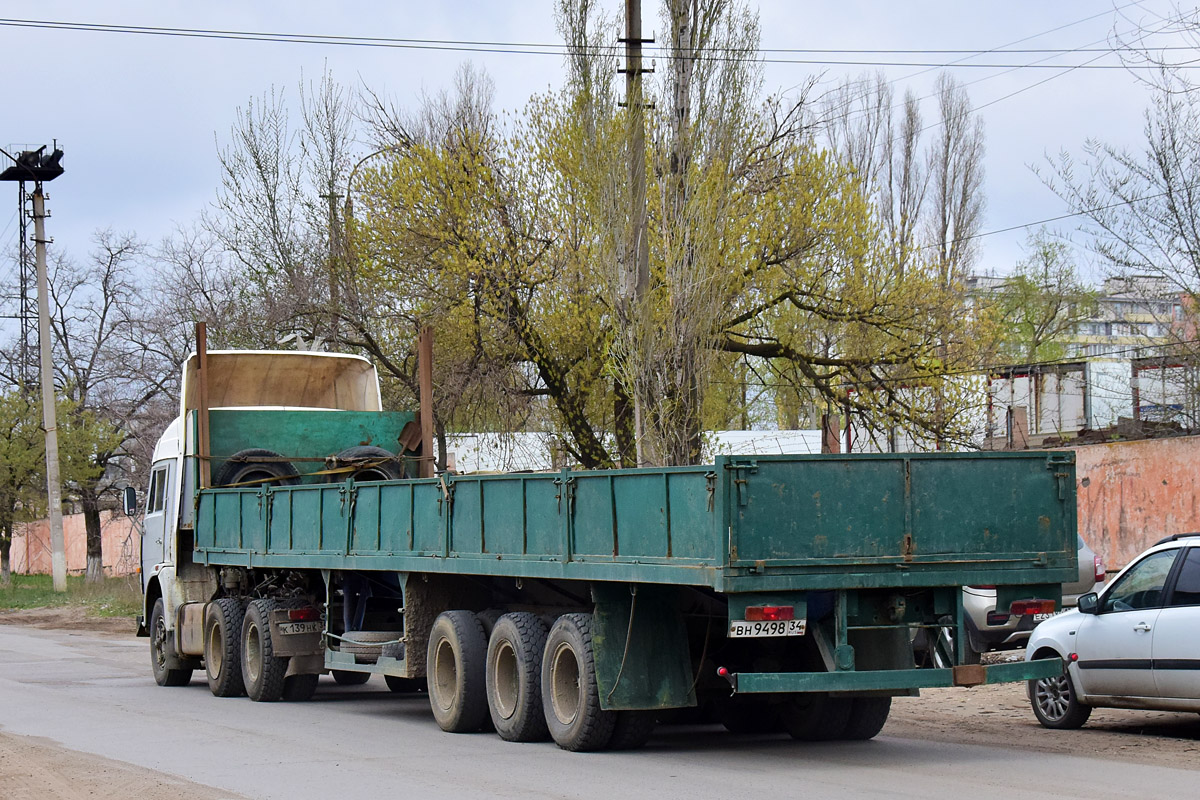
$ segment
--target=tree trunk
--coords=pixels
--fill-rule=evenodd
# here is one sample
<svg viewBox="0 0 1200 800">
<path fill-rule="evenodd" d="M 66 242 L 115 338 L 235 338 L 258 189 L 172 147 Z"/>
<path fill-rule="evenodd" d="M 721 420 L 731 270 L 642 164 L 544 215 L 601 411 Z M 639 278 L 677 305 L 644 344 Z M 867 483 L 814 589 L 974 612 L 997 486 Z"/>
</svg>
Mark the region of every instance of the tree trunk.
<svg viewBox="0 0 1200 800">
<path fill-rule="evenodd" d="M 102 539 L 99 503 L 99 497 L 94 486 L 81 487 L 80 496 L 85 525 L 87 558 L 86 567 L 86 582 L 93 583 L 102 581 L 104 577 L 103 566 Z"/>
<path fill-rule="evenodd" d="M 11 519 L 0 522 L 0 586 L 7 587 L 11 585 L 11 567 L 10 560 L 12 537 L 12 524 Z"/>
</svg>

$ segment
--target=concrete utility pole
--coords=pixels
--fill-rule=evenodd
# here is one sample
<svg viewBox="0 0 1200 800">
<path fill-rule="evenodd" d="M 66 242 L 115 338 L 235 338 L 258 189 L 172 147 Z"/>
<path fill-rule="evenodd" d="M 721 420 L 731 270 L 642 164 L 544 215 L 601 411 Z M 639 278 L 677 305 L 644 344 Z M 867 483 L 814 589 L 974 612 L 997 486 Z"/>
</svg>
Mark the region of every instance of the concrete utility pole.
<svg viewBox="0 0 1200 800">
<path fill-rule="evenodd" d="M 54 391 L 49 312 L 46 246 L 48 242 L 45 233 L 44 220 L 47 216 L 42 183 L 38 180 L 32 194 L 38 302 L 40 362 L 40 376 L 45 434 L 48 511 L 51 538 L 53 587 L 56 592 L 66 592 L 66 567 L 58 445 L 56 404 Z"/>
<path fill-rule="evenodd" d="M 53 367 L 50 330 L 46 246 L 50 241 L 46 238 L 44 221 L 47 216 L 42 182 L 52 180 L 64 173 L 61 163 L 63 152 L 56 143 L 52 152 L 46 155 L 46 145 L 34 150 L 27 150 L 14 157 L 6 151 L 0 150 L 14 164 L 0 173 L 0 181 L 19 182 L 22 199 L 26 196 L 24 185 L 28 180 L 35 183 L 31 198 L 34 231 L 40 350 L 40 377 L 45 435 L 48 513 L 51 539 L 53 588 L 57 592 L 66 592 L 66 565 L 62 515 L 61 483 L 59 465 L 56 404 L 53 382 Z M 19 213 L 25 214 L 23 205 Z"/>
<path fill-rule="evenodd" d="M 623 40 L 626 51 L 626 66 L 622 71 L 626 77 L 627 132 L 629 143 L 628 169 L 630 188 L 630 206 L 621 287 L 621 296 L 627 324 L 641 313 L 640 305 L 648 290 L 649 281 L 645 160 L 645 107 L 641 75 L 650 71 L 642 67 L 642 44 L 649 40 L 642 39 L 641 0 L 626 0 L 626 34 Z M 642 398 L 636 388 L 633 393 L 634 432 L 637 466 L 645 466 L 644 440 L 645 426 Z M 637 329 L 635 324 L 626 334 L 632 337 Z"/>
</svg>

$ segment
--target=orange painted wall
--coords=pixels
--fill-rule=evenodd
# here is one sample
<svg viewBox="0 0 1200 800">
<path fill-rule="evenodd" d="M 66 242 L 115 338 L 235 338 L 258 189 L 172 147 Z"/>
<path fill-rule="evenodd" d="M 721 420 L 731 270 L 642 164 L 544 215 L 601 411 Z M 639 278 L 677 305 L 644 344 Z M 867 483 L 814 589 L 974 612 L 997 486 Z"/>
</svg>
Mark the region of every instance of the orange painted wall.
<svg viewBox="0 0 1200 800">
<path fill-rule="evenodd" d="M 1102 556 L 1111 572 L 1127 564 L 1142 551 L 1163 537 L 1177 533 L 1200 531 L 1200 436 L 1182 437 L 1079 446 L 1074 448 L 1077 458 L 1078 502 L 1078 522 L 1080 532 L 1091 547 Z"/>
<path fill-rule="evenodd" d="M 132 519 L 109 511 L 101 512 L 103 565 L 107 575 L 126 575 L 136 573 L 140 567 L 140 535 Z M 50 574 L 52 569 L 49 529 L 48 521 L 42 520 L 17 527 L 13 541 L 10 556 L 12 572 L 22 574 Z M 76 514 L 63 517 L 67 568 L 69 573 L 82 574 L 86 568 L 86 534 L 83 514 Z"/>
</svg>

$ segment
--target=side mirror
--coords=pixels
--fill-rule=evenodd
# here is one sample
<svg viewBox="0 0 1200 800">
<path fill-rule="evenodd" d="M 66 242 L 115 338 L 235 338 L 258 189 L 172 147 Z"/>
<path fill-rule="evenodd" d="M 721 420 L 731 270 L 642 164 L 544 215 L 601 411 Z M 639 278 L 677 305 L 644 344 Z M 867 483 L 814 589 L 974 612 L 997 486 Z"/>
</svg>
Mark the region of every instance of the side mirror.
<svg viewBox="0 0 1200 800">
<path fill-rule="evenodd" d="M 1080 613 L 1096 615 L 1099 611 L 1098 595 L 1094 592 L 1090 592 L 1082 595 L 1078 599 L 1077 606 Z"/>
<path fill-rule="evenodd" d="M 131 486 L 126 486 L 123 491 L 122 496 L 124 514 L 127 516 L 135 516 L 137 512 L 137 493 L 135 488 Z"/>
</svg>

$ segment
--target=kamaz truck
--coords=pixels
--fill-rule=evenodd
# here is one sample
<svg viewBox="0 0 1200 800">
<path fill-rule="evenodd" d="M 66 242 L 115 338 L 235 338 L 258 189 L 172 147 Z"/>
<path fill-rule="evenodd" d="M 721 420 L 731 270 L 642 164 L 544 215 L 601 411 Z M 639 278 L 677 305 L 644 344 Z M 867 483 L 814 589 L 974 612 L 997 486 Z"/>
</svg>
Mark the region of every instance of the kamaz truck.
<svg viewBox="0 0 1200 800">
<path fill-rule="evenodd" d="M 426 693 L 436 724 L 449 733 L 491 729 L 508 741 L 552 740 L 567 750 L 625 749 L 643 745 L 659 720 L 716 719 L 735 731 L 784 731 L 801 740 L 869 739 L 881 731 L 894 696 L 916 696 L 922 688 L 1030 680 L 1062 673 L 1060 659 L 988 665 L 968 663 L 961 587 L 994 584 L 1000 606 L 1016 613 L 1049 613 L 1077 571 L 1074 454 L 1064 452 L 723 456 L 704 466 L 480 474 L 433 473 L 428 441 L 413 413 L 383 411 L 373 364 L 352 354 L 206 351 L 202 348 L 183 365 L 180 412 L 155 449 L 145 508 L 143 632 L 149 636 L 153 677 L 162 686 L 183 686 L 201 669 L 214 695 L 262 702 L 307 700 L 324 674 L 341 684 L 360 684 L 378 673 L 393 692 Z"/>
</svg>

